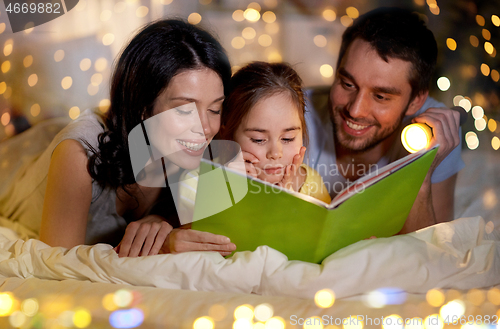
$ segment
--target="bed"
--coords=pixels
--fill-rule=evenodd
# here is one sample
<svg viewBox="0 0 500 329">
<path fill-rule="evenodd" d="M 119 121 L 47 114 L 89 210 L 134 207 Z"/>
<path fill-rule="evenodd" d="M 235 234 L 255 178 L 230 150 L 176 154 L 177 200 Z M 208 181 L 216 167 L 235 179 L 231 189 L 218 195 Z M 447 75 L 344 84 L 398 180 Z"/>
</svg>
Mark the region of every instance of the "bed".
<svg viewBox="0 0 500 329">
<path fill-rule="evenodd" d="M 215 253 L 189 253 L 174 255 L 160 255 L 142 258 L 118 258 L 110 245 L 80 246 L 70 249 L 49 247 L 0 217 L 0 328 L 238 328 L 340 328 L 387 327 L 402 328 L 402 323 L 408 321 L 406 327 L 442 329 L 443 320 L 460 326 L 474 320 L 474 324 L 485 323 L 492 329 L 500 314 L 500 166 L 500 152 L 479 149 L 474 151 L 462 151 L 466 168 L 460 172 L 456 192 L 455 221 L 436 225 L 407 235 L 361 241 L 332 254 L 319 265 L 289 260 L 282 254 L 264 245 L 251 252 L 240 252 L 226 259 Z M 0 145 L 2 159 L 13 158 L 26 162 L 45 141 L 26 142 L 29 138 L 15 138 Z M 0 159 L 2 182 L 11 179 L 9 173 L 20 164 Z M 57 118 L 44 127 L 48 140 L 67 122 Z"/>
</svg>

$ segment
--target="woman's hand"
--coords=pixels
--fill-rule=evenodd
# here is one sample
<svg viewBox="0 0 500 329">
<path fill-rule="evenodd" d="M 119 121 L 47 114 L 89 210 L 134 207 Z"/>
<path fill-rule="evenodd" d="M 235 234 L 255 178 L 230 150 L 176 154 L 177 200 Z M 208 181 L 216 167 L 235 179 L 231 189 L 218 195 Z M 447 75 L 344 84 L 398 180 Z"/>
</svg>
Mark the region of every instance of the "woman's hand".
<svg viewBox="0 0 500 329">
<path fill-rule="evenodd" d="M 119 257 L 132 257 L 154 255 L 158 254 L 169 234 L 172 230 L 172 226 L 160 216 L 156 215 L 150 215 L 128 224 L 123 239 L 114 250 L 118 253 Z"/>
<path fill-rule="evenodd" d="M 291 165 L 289 165 L 285 168 L 285 172 L 281 181 L 275 185 L 296 191 L 299 190 L 304 180 L 299 170 L 302 163 L 305 155 L 306 147 L 302 146 L 298 153 L 294 157 Z"/>
<path fill-rule="evenodd" d="M 259 162 L 259 160 L 256 156 L 251 153 L 243 151 L 238 154 L 237 158 L 233 161 L 226 164 L 227 167 L 240 172 L 245 173 L 250 176 L 257 178 L 258 174 L 255 164 Z"/>
<path fill-rule="evenodd" d="M 223 256 L 230 255 L 236 248 L 235 244 L 230 242 L 230 239 L 224 236 L 214 234 L 185 228 L 180 228 L 172 230 L 163 244 L 160 253 L 178 253 L 190 251 L 213 251 L 218 252 Z"/>
</svg>

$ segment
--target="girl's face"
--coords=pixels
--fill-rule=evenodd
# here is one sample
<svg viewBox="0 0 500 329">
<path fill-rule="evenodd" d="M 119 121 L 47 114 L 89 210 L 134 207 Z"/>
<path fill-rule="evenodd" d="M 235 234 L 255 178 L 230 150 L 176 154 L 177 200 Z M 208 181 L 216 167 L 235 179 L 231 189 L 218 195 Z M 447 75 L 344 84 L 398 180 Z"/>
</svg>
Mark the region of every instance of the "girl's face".
<svg viewBox="0 0 500 329">
<path fill-rule="evenodd" d="M 219 130 L 221 109 L 224 98 L 224 90 L 222 81 L 216 72 L 207 68 L 184 71 L 173 77 L 165 90 L 156 99 L 153 109 L 153 116 L 145 121 L 146 128 L 150 142 L 156 148 L 159 153 L 173 164 L 181 168 L 194 169 L 198 167 L 205 148 Z"/>
<path fill-rule="evenodd" d="M 255 165 L 258 174 L 258 178 L 273 184 L 278 183 L 283 177 L 285 166 L 292 164 L 293 158 L 299 151 L 302 145 L 302 127 L 299 115 L 299 110 L 286 93 L 278 93 L 262 99 L 258 101 L 244 118 L 234 134 L 234 140 L 241 146 L 242 150 L 250 153 L 256 156 L 260 160 Z"/>
</svg>

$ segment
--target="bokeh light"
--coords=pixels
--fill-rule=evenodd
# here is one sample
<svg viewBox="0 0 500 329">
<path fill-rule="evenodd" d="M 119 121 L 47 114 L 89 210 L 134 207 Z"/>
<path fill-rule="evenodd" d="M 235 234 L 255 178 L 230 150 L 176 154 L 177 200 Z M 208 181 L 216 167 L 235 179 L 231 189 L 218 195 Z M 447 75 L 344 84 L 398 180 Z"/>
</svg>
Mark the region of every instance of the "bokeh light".
<svg viewBox="0 0 500 329">
<path fill-rule="evenodd" d="M 437 81 L 437 85 L 440 90 L 442 91 L 446 91 L 450 88 L 451 84 L 449 79 L 446 77 L 440 77 Z"/>
<path fill-rule="evenodd" d="M 3 51 L 5 56 L 9 56 L 12 53 L 13 49 L 13 41 L 12 39 L 8 39 L 4 44 L 4 48 Z"/>
<path fill-rule="evenodd" d="M 472 114 L 473 118 L 477 120 L 478 119 L 483 118 L 484 114 L 484 111 L 482 107 L 477 105 L 472 108 Z"/>
<path fill-rule="evenodd" d="M 102 57 L 97 59 L 94 65 L 95 70 L 98 72 L 102 72 L 107 68 L 108 64 L 108 62 L 106 58 Z"/>
<path fill-rule="evenodd" d="M 26 316 L 33 317 L 38 312 L 39 306 L 38 300 L 34 298 L 30 298 L 25 300 L 21 303 L 21 310 Z M 33 116 L 37 116 L 40 111 L 40 107 L 38 104 L 34 104 L 31 108 L 31 113 Z M 34 107 L 38 107 L 37 108 L 38 113 L 36 115 L 32 112 L 34 112 Z"/>
<path fill-rule="evenodd" d="M 491 132 L 495 132 L 496 130 L 498 125 L 497 124 L 496 120 L 490 118 L 488 121 L 488 128 Z"/>
<path fill-rule="evenodd" d="M 67 76 L 62 79 L 61 84 L 62 88 L 65 90 L 69 89 L 72 85 L 73 80 L 72 79 L 70 76 Z"/>
<path fill-rule="evenodd" d="M 481 131 L 485 130 L 487 123 L 485 119 L 483 118 L 478 118 L 480 119 L 476 119 L 474 123 L 476 130 Z"/>
<path fill-rule="evenodd" d="M 328 78 L 332 77 L 334 72 L 334 71 L 331 65 L 327 64 L 322 64 L 320 68 L 320 73 L 323 77 Z"/>
<path fill-rule="evenodd" d="M 252 2 L 248 4 L 247 8 L 255 9 L 255 10 L 260 12 L 262 8 L 261 7 L 259 3 L 257 2 Z"/>
<path fill-rule="evenodd" d="M 256 30 L 251 27 L 245 27 L 242 32 L 242 36 L 246 39 L 250 40 L 254 38 L 255 38 L 256 34 Z"/>
<path fill-rule="evenodd" d="M 359 17 L 359 11 L 355 7 L 351 6 L 347 8 L 346 9 L 346 13 L 350 18 L 355 19 Z"/>
<path fill-rule="evenodd" d="M 214 322 L 210 317 L 204 316 L 199 318 L 198 318 L 194 321 L 193 325 L 193 329 L 213 329 L 214 327 Z"/>
<path fill-rule="evenodd" d="M 345 318 L 343 325 L 343 329 L 363 329 L 364 325 L 364 322 L 362 321 L 362 317 L 351 315 L 350 317 Z"/>
<path fill-rule="evenodd" d="M 21 327 L 25 324 L 27 320 L 27 316 L 23 313 L 20 311 L 16 311 L 12 313 L 9 318 L 9 322 L 13 328 L 19 328 Z"/>
<path fill-rule="evenodd" d="M 102 99 L 99 103 L 99 109 L 102 113 L 106 113 L 108 110 L 110 106 L 110 100 L 108 99 Z"/>
<path fill-rule="evenodd" d="M 495 135 L 492 139 L 491 143 L 492 147 L 495 151 L 499 149 L 500 147 L 500 139 L 496 136 Z M 494 305 L 500 305 L 500 296 L 496 301 L 499 302 Z"/>
<path fill-rule="evenodd" d="M 268 329 L 285 329 L 286 325 L 284 319 L 278 316 L 274 316 L 266 321 L 265 324 L 265 328 Z"/>
<path fill-rule="evenodd" d="M 332 306 L 334 304 L 335 300 L 335 296 L 333 291 L 329 289 L 323 289 L 316 292 L 314 299 L 316 305 L 321 308 L 328 308 Z"/>
<path fill-rule="evenodd" d="M 231 46 L 236 49 L 240 49 L 244 47 L 245 45 L 245 41 L 243 37 L 237 36 L 238 37 L 234 37 L 231 42 Z"/>
<path fill-rule="evenodd" d="M 470 100 L 466 98 L 463 98 L 463 99 L 459 101 L 458 106 L 460 106 L 465 109 L 466 112 L 468 112 L 472 109 L 471 108 L 472 105 Z"/>
<path fill-rule="evenodd" d="M 14 304 L 14 298 L 11 293 L 0 293 L 0 316 L 9 316 L 12 312 L 12 311 Z"/>
<path fill-rule="evenodd" d="M 442 305 L 445 299 L 445 297 L 442 291 L 438 289 L 432 289 L 427 292 L 426 297 L 428 304 L 434 307 L 438 307 Z"/>
<path fill-rule="evenodd" d="M 251 8 L 247 8 L 244 12 L 243 16 L 244 16 L 245 19 L 251 22 L 257 22 L 260 18 L 260 12 L 255 9 Z"/>
<path fill-rule="evenodd" d="M 465 312 L 465 305 L 463 301 L 459 300 L 454 300 L 447 303 L 440 308 L 440 316 L 444 319 L 453 319 L 453 317 L 460 318 Z"/>
<path fill-rule="evenodd" d="M 415 318 L 406 319 L 405 322 L 405 329 L 424 329 L 424 326 L 423 319 L 418 317 L 413 317 Z"/>
<path fill-rule="evenodd" d="M 472 46 L 474 47 L 478 47 L 479 45 L 479 40 L 476 36 L 472 35 L 471 35 L 469 39 Z"/>
<path fill-rule="evenodd" d="M 272 51 L 268 56 L 268 61 L 272 63 L 278 63 L 282 61 L 282 57 L 280 53 L 277 51 Z"/>
<path fill-rule="evenodd" d="M 116 305 L 120 307 L 129 307 L 133 300 L 133 295 L 131 291 L 125 289 L 121 289 L 117 291 L 116 291 L 114 295 L 114 299 L 113 300 Z"/>
<path fill-rule="evenodd" d="M 323 18 L 328 21 L 331 22 L 335 21 L 336 17 L 336 14 L 334 10 L 330 9 L 325 9 L 322 13 Z"/>
<path fill-rule="evenodd" d="M 255 319 L 264 322 L 273 317 L 274 313 L 273 306 L 267 303 L 263 303 L 256 306 L 254 312 Z"/>
<path fill-rule="evenodd" d="M 142 324 L 144 320 L 144 314 L 142 310 L 135 308 L 130 309 L 120 310 L 113 311 L 109 318 L 109 323 L 115 328 L 134 328 Z"/>
<path fill-rule="evenodd" d="M 476 306 L 480 306 L 485 300 L 486 299 L 486 295 L 484 291 L 479 289 L 471 289 L 467 294 L 467 300 L 471 303 Z"/>
<path fill-rule="evenodd" d="M 57 50 L 54 54 L 54 58 L 55 62 L 59 62 L 63 60 L 65 56 L 65 54 L 64 50 L 60 49 L 61 50 Z"/>
<path fill-rule="evenodd" d="M 251 305 L 245 304 L 237 307 L 234 312 L 234 316 L 235 320 L 241 319 L 245 319 L 252 320 L 254 316 L 254 309 Z"/>
<path fill-rule="evenodd" d="M 85 58 L 80 61 L 80 65 L 79 66 L 82 71 L 86 71 L 89 70 L 92 64 L 90 59 L 89 58 Z"/>
<path fill-rule="evenodd" d="M 3 81 L 1 82 L 0 83 L 0 94 L 6 93 L 5 92 L 7 89 L 7 84 Z"/>
<path fill-rule="evenodd" d="M 105 295 L 102 300 L 102 304 L 105 309 L 109 311 L 114 311 L 118 309 L 119 308 L 114 301 L 114 295 L 113 293 L 109 293 Z"/>
<path fill-rule="evenodd" d="M 269 47 L 272 43 L 273 42 L 272 37 L 267 34 L 263 34 L 259 36 L 258 41 L 259 44 L 264 47 Z"/>
<path fill-rule="evenodd" d="M 455 51 L 457 47 L 457 45 L 456 41 L 452 38 L 447 38 L 446 43 L 447 46 L 450 50 Z"/>
<path fill-rule="evenodd" d="M 106 9 L 102 11 L 100 15 L 100 20 L 103 22 L 107 21 L 111 18 L 112 14 L 113 13 L 109 10 Z"/>
<path fill-rule="evenodd" d="M 77 119 L 78 118 L 80 114 L 80 110 L 79 107 L 75 106 L 74 106 L 72 107 L 71 107 L 68 113 L 69 117 L 73 120 Z"/>
<path fill-rule="evenodd" d="M 271 11 L 266 11 L 262 16 L 263 21 L 267 23 L 272 23 L 276 21 L 276 15 Z"/>
<path fill-rule="evenodd" d="M 496 26 L 499 27 L 500 25 L 500 17 L 496 15 L 492 15 L 491 18 L 492 23 Z"/>
<path fill-rule="evenodd" d="M 490 68 L 487 64 L 483 63 L 482 63 L 480 68 L 481 72 L 484 76 L 488 76 L 490 73 Z"/>
<path fill-rule="evenodd" d="M 306 319 L 305 320 L 303 325 L 303 329 L 324 329 L 324 327 L 322 319 L 318 316 L 313 316 Z"/>
<path fill-rule="evenodd" d="M 319 47 L 325 47 L 327 44 L 327 40 L 325 36 L 323 35 L 316 35 L 313 40 L 315 45 Z"/>
<path fill-rule="evenodd" d="M 226 308 L 222 305 L 218 304 L 215 304 L 211 306 L 208 313 L 211 318 L 216 321 L 221 321 L 226 318 L 227 314 L 227 312 Z"/>
<path fill-rule="evenodd" d="M 4 73 L 6 73 L 10 70 L 11 66 L 10 61 L 6 60 L 8 61 L 4 61 L 1 66 L 1 71 Z"/>
<path fill-rule="evenodd" d="M 85 309 L 76 309 L 74 313 L 72 318 L 74 326 L 78 328 L 85 328 L 89 326 L 92 320 L 92 319 L 91 315 L 89 311 Z"/>
<path fill-rule="evenodd" d="M 188 22 L 193 25 L 196 25 L 200 23 L 202 19 L 202 17 L 199 13 L 193 12 L 188 17 Z"/>
<path fill-rule="evenodd" d="M 424 320 L 424 328 L 427 329 L 443 329 L 444 325 L 444 321 L 443 320 L 439 314 L 434 314 L 427 316 Z"/>
<path fill-rule="evenodd" d="M 245 19 L 244 15 L 244 11 L 242 10 L 235 10 L 232 15 L 233 20 L 240 22 L 244 20 Z"/>
<path fill-rule="evenodd" d="M 479 26 L 483 26 L 485 25 L 485 21 L 484 17 L 480 15 L 476 15 L 476 21 Z"/>
<path fill-rule="evenodd" d="M 0 122 L 3 126 L 7 126 L 10 122 L 11 118 L 10 113 L 7 112 L 3 113 L 0 117 Z"/>
<path fill-rule="evenodd" d="M 92 84 L 97 86 L 100 85 L 103 80 L 103 78 L 102 74 L 98 73 L 94 73 L 91 78 L 91 82 Z"/>
<path fill-rule="evenodd" d="M 41 108 L 39 104 L 36 103 L 32 105 L 30 109 L 30 114 L 34 117 L 38 116 L 40 114 Z M 30 315 L 28 314 L 27 314 L 28 316 Z"/>
<path fill-rule="evenodd" d="M 341 24 L 346 27 L 348 27 L 352 25 L 353 23 L 353 19 L 350 17 L 346 15 L 345 15 L 340 18 L 340 20 Z"/>
<path fill-rule="evenodd" d="M 28 85 L 31 87 L 35 86 L 37 83 L 38 82 L 38 78 L 37 74 L 31 74 L 28 78 Z"/>
<path fill-rule="evenodd" d="M 479 144 L 479 140 L 476 133 L 471 131 L 472 132 L 468 132 L 465 136 L 465 139 L 467 146 L 470 150 L 474 150 L 478 148 Z"/>
<path fill-rule="evenodd" d="M 485 29 L 482 30 L 482 35 L 485 40 L 490 40 L 491 38 L 491 34 L 489 30 Z"/>
<path fill-rule="evenodd" d="M 31 55 L 27 55 L 23 60 L 23 64 L 25 68 L 26 68 L 30 67 L 33 63 L 33 56 Z"/>
<path fill-rule="evenodd" d="M 385 329 L 403 329 L 404 327 L 404 322 L 403 318 L 399 315 L 395 314 L 393 314 L 386 317 L 384 317 L 384 320 L 382 324 L 382 328 Z"/>
<path fill-rule="evenodd" d="M 138 18 L 142 18 L 146 16 L 149 12 L 149 8 L 145 6 L 141 6 L 137 8 L 135 13 Z"/>
</svg>

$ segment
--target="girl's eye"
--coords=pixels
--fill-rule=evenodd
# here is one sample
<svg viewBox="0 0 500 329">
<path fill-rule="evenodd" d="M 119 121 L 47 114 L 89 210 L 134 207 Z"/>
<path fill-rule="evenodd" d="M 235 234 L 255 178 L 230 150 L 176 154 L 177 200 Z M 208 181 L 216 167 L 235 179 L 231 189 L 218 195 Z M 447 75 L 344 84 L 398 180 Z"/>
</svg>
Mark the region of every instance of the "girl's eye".
<svg viewBox="0 0 500 329">
<path fill-rule="evenodd" d="M 180 115 L 188 115 L 192 113 L 192 110 L 188 111 L 184 111 L 179 109 L 176 109 L 176 113 Z"/>
<path fill-rule="evenodd" d="M 289 143 L 294 141 L 295 139 L 295 137 L 291 138 L 282 138 L 282 141 L 286 143 Z"/>
<path fill-rule="evenodd" d="M 250 138 L 253 143 L 262 144 L 265 142 L 265 139 L 258 139 Z"/>
</svg>

